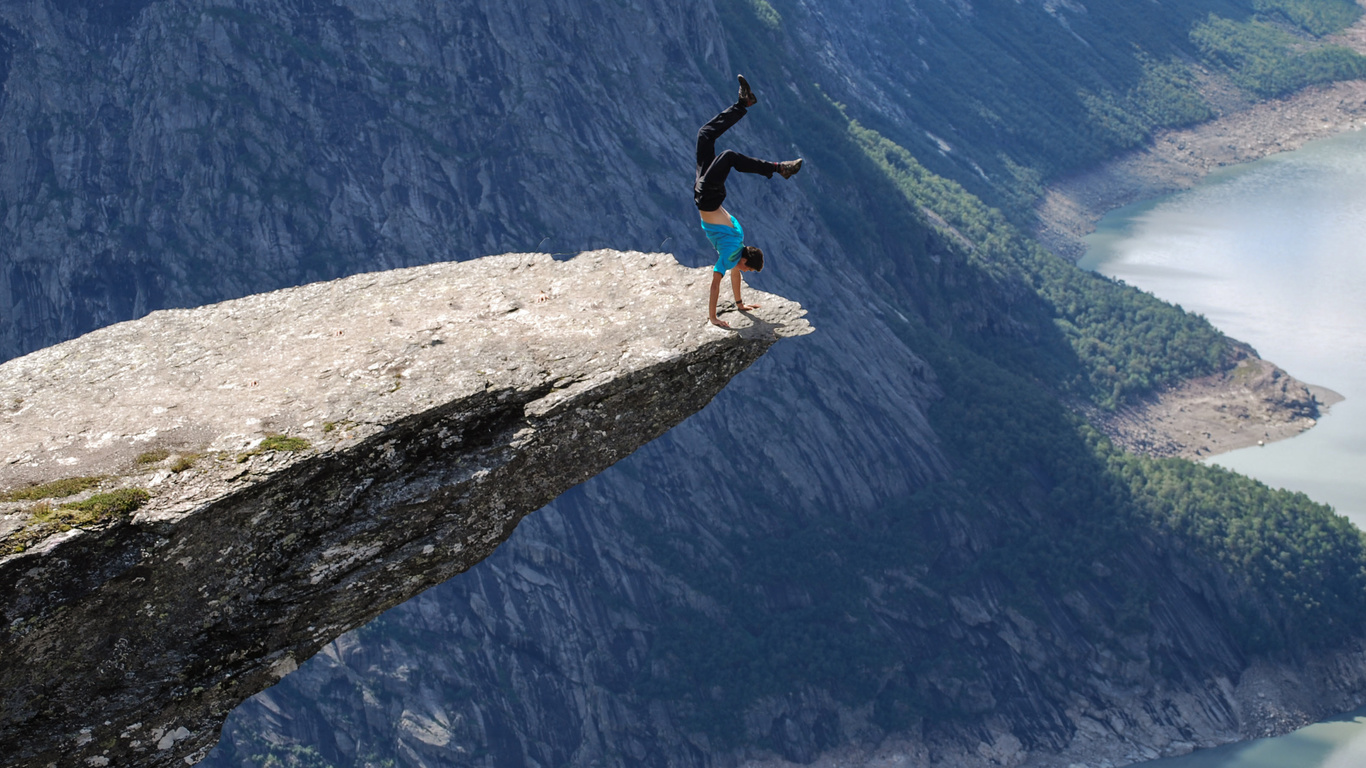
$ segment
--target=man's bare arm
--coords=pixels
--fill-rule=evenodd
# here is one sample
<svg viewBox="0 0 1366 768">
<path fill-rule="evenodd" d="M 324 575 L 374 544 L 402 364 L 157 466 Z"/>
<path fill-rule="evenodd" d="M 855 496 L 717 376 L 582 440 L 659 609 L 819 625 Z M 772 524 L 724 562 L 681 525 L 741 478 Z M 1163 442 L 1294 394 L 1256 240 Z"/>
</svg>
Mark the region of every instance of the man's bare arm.
<svg viewBox="0 0 1366 768">
<path fill-rule="evenodd" d="M 735 302 L 737 309 L 743 311 L 759 308 L 758 304 L 743 304 L 741 296 L 741 289 L 742 281 L 741 270 L 737 267 L 731 271 L 731 280 Z"/>
<path fill-rule="evenodd" d="M 717 306 L 719 297 L 720 285 L 723 277 L 722 273 L 713 271 L 709 295 L 709 321 L 713 324 L 723 328 L 730 328 L 729 324 L 721 320 L 717 316 Z"/>
</svg>

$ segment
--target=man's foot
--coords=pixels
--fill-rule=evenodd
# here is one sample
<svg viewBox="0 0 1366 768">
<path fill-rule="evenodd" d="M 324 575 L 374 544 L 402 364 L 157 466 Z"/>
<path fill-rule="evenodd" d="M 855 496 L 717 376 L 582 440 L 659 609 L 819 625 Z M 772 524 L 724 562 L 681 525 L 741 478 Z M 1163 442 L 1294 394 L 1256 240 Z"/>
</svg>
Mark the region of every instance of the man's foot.
<svg viewBox="0 0 1366 768">
<path fill-rule="evenodd" d="M 752 106 L 757 103 L 757 99 L 743 75 L 737 75 L 739 86 L 738 104 L 739 103 L 747 107 Z"/>
<path fill-rule="evenodd" d="M 801 169 L 803 162 L 802 157 L 795 160 L 780 162 L 776 164 L 778 173 L 785 179 L 791 178 L 794 175 Z"/>
</svg>

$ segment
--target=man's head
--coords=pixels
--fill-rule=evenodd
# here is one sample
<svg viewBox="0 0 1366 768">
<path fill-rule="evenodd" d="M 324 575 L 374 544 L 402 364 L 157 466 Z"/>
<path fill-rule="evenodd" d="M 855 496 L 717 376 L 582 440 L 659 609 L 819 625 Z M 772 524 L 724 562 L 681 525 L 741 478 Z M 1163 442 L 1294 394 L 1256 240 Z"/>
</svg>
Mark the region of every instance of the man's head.
<svg viewBox="0 0 1366 768">
<path fill-rule="evenodd" d="M 763 268 L 763 260 L 764 256 L 762 250 L 753 246 L 743 246 L 741 256 L 739 263 L 739 269 L 743 272 L 750 271 L 761 272 Z"/>
</svg>

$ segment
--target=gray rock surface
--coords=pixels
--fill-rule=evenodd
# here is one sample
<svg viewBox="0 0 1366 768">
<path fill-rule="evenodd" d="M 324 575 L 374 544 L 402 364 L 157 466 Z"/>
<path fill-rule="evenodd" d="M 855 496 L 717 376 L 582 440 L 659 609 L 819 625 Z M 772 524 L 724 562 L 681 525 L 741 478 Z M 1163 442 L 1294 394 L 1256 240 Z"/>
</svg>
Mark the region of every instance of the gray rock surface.
<svg viewBox="0 0 1366 768">
<path fill-rule="evenodd" d="M 228 709 L 291 671 L 337 635 L 485 558 L 523 517 L 698 411 L 780 337 L 810 333 L 802 308 L 777 296 L 751 292 L 761 309 L 731 316 L 735 332 L 715 328 L 704 320 L 709 270 L 683 268 L 668 254 L 597 251 L 559 262 L 546 254 L 519 254 L 355 276 L 193 309 L 156 312 L 1 365 L 0 488 L 15 489 L 75 476 L 105 476 L 98 491 L 137 486 L 152 496 L 135 514 L 54 533 L 0 559 L 0 657 L 0 751 L 11 766 L 59 764 L 171 765 L 207 752 Z M 35 502 L 3 503 L 11 539 L 31 522 Z M 261 440 L 277 433 L 309 442 L 298 450 L 262 450 Z M 166 469 L 170 456 L 198 456 L 189 469 Z"/>
</svg>

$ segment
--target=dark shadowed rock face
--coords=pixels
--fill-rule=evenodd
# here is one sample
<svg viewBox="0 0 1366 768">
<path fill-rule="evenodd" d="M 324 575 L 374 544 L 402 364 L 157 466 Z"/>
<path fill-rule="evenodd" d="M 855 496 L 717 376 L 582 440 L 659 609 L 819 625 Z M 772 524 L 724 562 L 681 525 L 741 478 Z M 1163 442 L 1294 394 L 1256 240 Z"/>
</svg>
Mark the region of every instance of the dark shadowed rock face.
<svg viewBox="0 0 1366 768">
<path fill-rule="evenodd" d="M 223 716 L 241 700 L 271 684 L 341 633 L 481 560 L 508 537 L 520 519 L 693 414 L 780 337 L 810 332 L 798 305 L 761 293 L 764 308 L 734 321 L 735 333 L 705 323 L 706 271 L 683 268 L 668 255 L 597 251 L 561 263 L 544 254 L 514 255 L 358 276 L 120 324 L 1 365 L 0 487 L 11 490 L 77 476 L 103 476 L 99 491 L 137 487 L 151 492 L 140 510 L 63 530 L 34 528 L 41 501 L 4 502 L 5 554 L 0 560 L 1 749 L 7 765 L 174 764 L 201 756 L 216 740 Z M 282 435 L 308 443 L 266 442 L 266 435 Z"/>
</svg>

